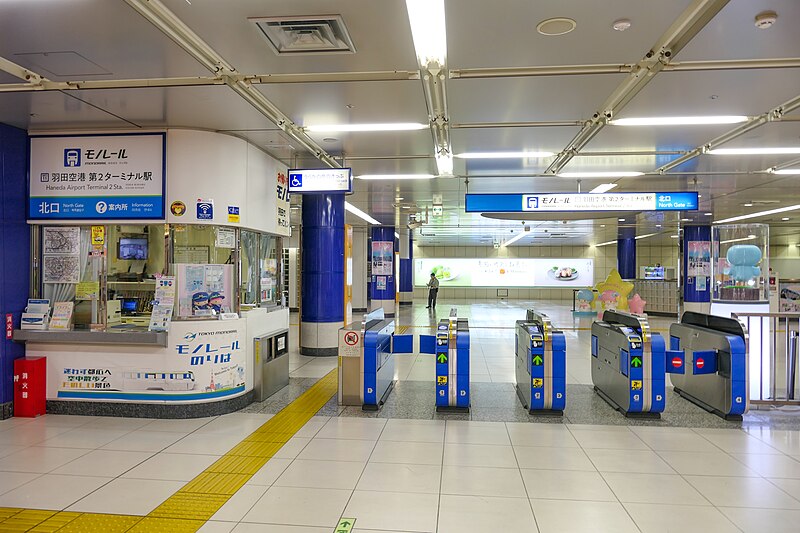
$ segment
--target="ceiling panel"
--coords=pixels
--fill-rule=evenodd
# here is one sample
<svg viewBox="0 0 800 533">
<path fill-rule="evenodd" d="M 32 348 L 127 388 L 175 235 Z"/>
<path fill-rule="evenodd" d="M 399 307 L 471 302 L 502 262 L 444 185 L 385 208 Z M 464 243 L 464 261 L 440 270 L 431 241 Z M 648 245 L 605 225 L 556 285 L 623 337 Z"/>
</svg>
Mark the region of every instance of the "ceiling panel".
<svg viewBox="0 0 800 533">
<path fill-rule="evenodd" d="M 24 129 L 36 130 L 49 129 L 103 128 L 130 128 L 132 124 L 83 102 L 75 97 L 59 92 L 52 91 L 33 93 L 0 93 L 0 122 Z"/>
<path fill-rule="evenodd" d="M 0 55 L 53 80 L 70 79 L 85 79 L 132 78 L 209 75 L 208 71 L 123 1 L 95 0 L 78 0 L 67 2 L 60 0 L 5 0 L 0 3 Z M 54 62 L 52 66 L 45 57 L 16 55 L 43 52 L 75 52 L 70 69 L 55 73 L 42 71 L 39 64 L 61 68 L 62 62 Z M 106 72 L 89 76 L 85 72 Z"/>
<path fill-rule="evenodd" d="M 660 35 L 690 2 L 686 0 L 672 0 L 668 2 L 644 2 L 629 0 L 561 0 L 548 2 L 517 0 L 501 3 L 482 0 L 447 0 L 446 5 L 448 44 L 448 59 L 450 68 L 460 68 L 607 63 L 621 64 L 635 62 L 641 59 Z M 545 36 L 538 33 L 536 27 L 539 22 L 552 17 L 565 17 L 575 19 L 577 28 L 569 34 L 558 36 Z M 633 20 L 631 28 L 624 32 L 613 31 L 612 23 L 621 17 Z"/>
</svg>

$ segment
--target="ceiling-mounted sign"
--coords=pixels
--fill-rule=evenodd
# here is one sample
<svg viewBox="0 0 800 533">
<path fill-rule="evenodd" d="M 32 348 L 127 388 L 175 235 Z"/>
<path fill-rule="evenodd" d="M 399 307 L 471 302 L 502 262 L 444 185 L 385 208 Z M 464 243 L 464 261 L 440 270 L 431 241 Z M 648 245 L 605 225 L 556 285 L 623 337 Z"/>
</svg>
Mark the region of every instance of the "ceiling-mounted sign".
<svg viewBox="0 0 800 533">
<path fill-rule="evenodd" d="M 503 213 L 520 212 L 627 211 L 687 211 L 698 210 L 698 192 L 647 192 L 643 193 L 563 193 L 541 194 L 466 194 L 465 211 L 482 213 L 493 212 Z"/>
<path fill-rule="evenodd" d="M 30 138 L 30 164 L 28 218 L 45 220 L 148 219 L 164 219 L 165 133 L 122 135 L 34 136 Z"/>
<path fill-rule="evenodd" d="M 306 193 L 318 193 L 322 192 L 335 193 L 347 193 L 352 192 L 352 174 L 350 168 L 327 168 L 323 169 L 290 169 L 288 172 L 288 178 L 289 192 L 301 194 Z"/>
</svg>

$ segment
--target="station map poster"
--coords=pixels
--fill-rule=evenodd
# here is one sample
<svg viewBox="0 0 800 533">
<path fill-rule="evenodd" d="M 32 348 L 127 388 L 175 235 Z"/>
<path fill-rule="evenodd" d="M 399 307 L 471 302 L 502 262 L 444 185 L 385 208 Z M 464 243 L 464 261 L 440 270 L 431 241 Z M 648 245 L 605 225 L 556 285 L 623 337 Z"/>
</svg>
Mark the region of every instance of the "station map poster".
<svg viewBox="0 0 800 533">
<path fill-rule="evenodd" d="M 442 287 L 499 287 L 503 288 L 524 287 L 574 288 L 591 287 L 594 283 L 594 267 L 592 259 L 580 258 L 541 258 L 531 259 L 497 258 L 474 259 L 458 258 L 427 258 L 415 260 L 414 284 L 418 287 L 424 286 L 429 281 L 431 272 L 435 274 Z"/>
<path fill-rule="evenodd" d="M 164 220 L 165 133 L 122 135 L 32 136 L 30 143 L 30 164 L 28 218 L 32 220 Z"/>
</svg>

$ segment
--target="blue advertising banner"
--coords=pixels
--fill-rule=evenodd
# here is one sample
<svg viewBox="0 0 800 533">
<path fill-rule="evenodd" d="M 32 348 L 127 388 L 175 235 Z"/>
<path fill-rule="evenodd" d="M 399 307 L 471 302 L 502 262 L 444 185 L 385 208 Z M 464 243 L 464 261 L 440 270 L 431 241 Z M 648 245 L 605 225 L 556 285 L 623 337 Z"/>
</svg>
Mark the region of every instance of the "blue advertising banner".
<svg viewBox="0 0 800 533">
<path fill-rule="evenodd" d="M 142 219 L 153 220 L 164 219 L 165 133 L 141 134 L 58 136 L 34 136 L 30 138 L 30 164 L 28 218 L 32 220 L 59 220 Z"/>
<path fill-rule="evenodd" d="M 499 213 L 522 212 L 628 211 L 690 211 L 698 209 L 699 199 L 697 192 L 654 192 L 650 193 L 563 193 L 541 194 L 467 194 L 465 200 L 465 212 L 495 212 Z"/>
</svg>

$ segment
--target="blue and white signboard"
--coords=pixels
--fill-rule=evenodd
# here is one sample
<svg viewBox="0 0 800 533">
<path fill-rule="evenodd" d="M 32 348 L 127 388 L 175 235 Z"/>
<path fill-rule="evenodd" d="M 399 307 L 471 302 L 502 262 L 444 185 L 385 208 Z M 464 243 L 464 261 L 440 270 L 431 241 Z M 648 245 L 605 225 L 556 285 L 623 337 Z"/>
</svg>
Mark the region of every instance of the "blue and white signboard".
<svg viewBox="0 0 800 533">
<path fill-rule="evenodd" d="M 165 133 L 120 135 L 31 136 L 28 218 L 33 220 L 164 219 Z"/>
<path fill-rule="evenodd" d="M 289 192 L 294 194 L 313 193 L 348 193 L 352 192 L 352 173 L 350 168 L 327 168 L 323 169 L 289 169 L 288 174 Z"/>
<path fill-rule="evenodd" d="M 655 192 L 651 193 L 574 193 L 532 194 L 466 194 L 465 212 L 491 213 L 496 212 L 508 213 L 517 212 L 565 212 L 588 211 L 690 211 L 698 209 L 698 192 Z"/>
</svg>

